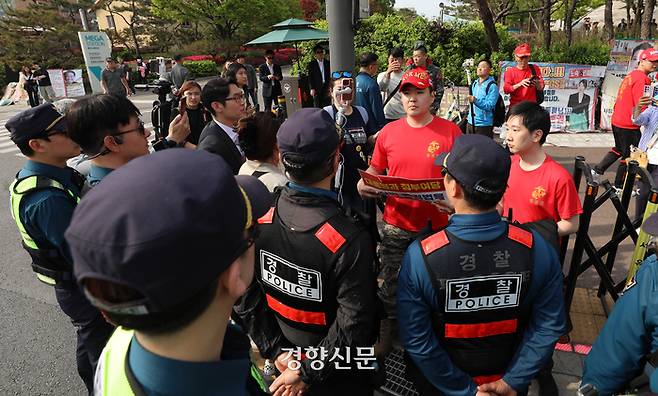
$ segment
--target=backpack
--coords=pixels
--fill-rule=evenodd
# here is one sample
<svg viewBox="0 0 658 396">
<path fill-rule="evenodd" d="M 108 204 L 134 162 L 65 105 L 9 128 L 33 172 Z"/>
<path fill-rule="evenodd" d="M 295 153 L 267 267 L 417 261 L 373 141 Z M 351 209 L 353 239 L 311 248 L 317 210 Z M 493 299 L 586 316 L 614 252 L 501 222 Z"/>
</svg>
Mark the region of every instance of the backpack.
<svg viewBox="0 0 658 396">
<path fill-rule="evenodd" d="M 505 121 L 505 117 L 506 113 L 505 104 L 502 96 L 498 92 L 498 97 L 493 113 L 493 125 L 496 127 L 501 127 Z M 488 94 L 491 87 L 494 83 L 494 80 L 490 81 L 485 90 L 485 94 Z"/>
</svg>

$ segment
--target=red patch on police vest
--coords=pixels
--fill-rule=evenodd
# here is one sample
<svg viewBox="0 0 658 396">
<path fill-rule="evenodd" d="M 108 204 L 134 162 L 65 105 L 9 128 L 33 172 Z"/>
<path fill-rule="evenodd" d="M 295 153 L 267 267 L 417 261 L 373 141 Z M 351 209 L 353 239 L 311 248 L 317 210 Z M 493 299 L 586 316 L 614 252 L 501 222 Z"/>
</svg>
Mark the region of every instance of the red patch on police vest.
<svg viewBox="0 0 658 396">
<path fill-rule="evenodd" d="M 533 238 L 532 233 L 516 226 L 509 224 L 508 235 L 509 239 L 510 239 L 526 246 L 529 248 L 532 248 Z"/>
<path fill-rule="evenodd" d="M 472 377 L 473 380 L 478 386 L 481 385 L 497 381 L 503 377 L 502 375 L 489 375 L 487 376 L 478 376 Z"/>
<path fill-rule="evenodd" d="M 272 223 L 275 209 L 274 207 L 271 207 L 266 214 L 259 218 L 257 222 L 259 223 L 257 224 L 270 224 Z"/>
<path fill-rule="evenodd" d="M 327 222 L 321 228 L 316 231 L 315 235 L 321 243 L 322 242 L 332 253 L 336 253 L 345 242 L 346 240 L 338 231 Z"/>
<path fill-rule="evenodd" d="M 444 229 L 428 237 L 421 241 L 421 245 L 425 254 L 428 255 L 450 243 Z"/>
<path fill-rule="evenodd" d="M 326 325 L 326 315 L 322 312 L 315 312 L 300 310 L 286 305 L 276 299 L 268 294 L 266 294 L 266 297 L 269 307 L 284 317 L 292 321 L 300 323 L 319 325 Z"/>
<path fill-rule="evenodd" d="M 508 320 L 502 320 L 495 322 L 467 324 L 445 324 L 445 338 L 474 338 L 489 337 L 504 334 L 511 334 L 516 332 L 517 323 L 517 319 L 512 319 Z"/>
</svg>

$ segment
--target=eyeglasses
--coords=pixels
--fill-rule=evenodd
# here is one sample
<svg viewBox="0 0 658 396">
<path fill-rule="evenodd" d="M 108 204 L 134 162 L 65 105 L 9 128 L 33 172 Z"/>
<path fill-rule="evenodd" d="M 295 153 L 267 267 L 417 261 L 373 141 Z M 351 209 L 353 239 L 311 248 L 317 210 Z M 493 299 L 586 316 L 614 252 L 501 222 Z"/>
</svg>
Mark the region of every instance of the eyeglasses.
<svg viewBox="0 0 658 396">
<path fill-rule="evenodd" d="M 332 75 L 331 75 L 333 79 L 346 78 L 352 78 L 353 76 L 353 74 L 351 72 L 347 71 L 338 71 L 336 72 L 332 72 Z"/>
<path fill-rule="evenodd" d="M 530 56 L 516 56 L 520 59 L 524 59 L 522 60 L 529 59 Z"/>
<path fill-rule="evenodd" d="M 266 57 L 267 60 L 271 60 L 274 58 L 271 56 Z"/>
<path fill-rule="evenodd" d="M 243 94 L 237 94 L 232 97 L 226 98 L 227 102 L 229 100 L 233 100 L 243 102 L 247 99 L 246 98 Z"/>
<path fill-rule="evenodd" d="M 122 131 L 111 135 L 114 136 L 118 136 L 122 135 L 136 131 L 138 131 L 141 135 L 145 135 L 145 126 L 143 122 L 141 120 L 137 128 L 129 129 L 131 130 Z"/>
</svg>

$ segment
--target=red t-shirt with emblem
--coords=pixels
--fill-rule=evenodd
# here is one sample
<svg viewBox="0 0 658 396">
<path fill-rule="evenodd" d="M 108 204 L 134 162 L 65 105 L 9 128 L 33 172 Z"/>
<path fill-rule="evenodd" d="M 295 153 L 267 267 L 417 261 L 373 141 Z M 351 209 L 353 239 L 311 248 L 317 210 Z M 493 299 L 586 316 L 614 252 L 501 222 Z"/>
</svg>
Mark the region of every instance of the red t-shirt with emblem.
<svg viewBox="0 0 658 396">
<path fill-rule="evenodd" d="M 530 67 L 534 68 L 536 74 L 540 81 L 544 81 L 541 73 L 541 69 L 536 65 L 530 63 L 528 67 L 522 70 L 517 68 L 516 66 L 506 68 L 504 75 L 504 92 L 510 95 L 510 107 L 511 107 L 520 102 L 525 101 L 537 102 L 537 90 L 535 86 L 531 85 L 528 87 L 520 87 L 515 90 L 513 89 L 513 85 L 517 84 L 527 78 L 531 78 L 533 75 Z"/>
<path fill-rule="evenodd" d="M 620 85 L 615 103 L 611 120 L 612 125 L 620 128 L 631 129 L 640 129 L 640 127 L 632 122 L 632 115 L 633 109 L 637 104 L 641 96 L 643 96 L 645 85 L 649 85 L 651 82 L 646 73 L 639 70 L 634 70 L 625 77 Z"/>
<path fill-rule="evenodd" d="M 511 207 L 513 211 L 513 219 L 521 223 L 531 222 L 550 218 L 557 222 L 568 219 L 583 212 L 581 203 L 572 177 L 566 169 L 547 155 L 542 165 L 531 171 L 525 171 L 520 167 L 520 155 L 513 155 L 508 186 L 503 199 L 503 215 L 507 216 Z"/>
<path fill-rule="evenodd" d="M 406 118 L 402 118 L 386 125 L 379 133 L 370 166 L 382 171 L 386 169 L 388 175 L 415 179 L 432 178 L 441 178 L 441 167 L 434 164 L 435 159 L 439 154 L 450 150 L 455 138 L 461 134 L 460 129 L 453 123 L 435 116 L 433 121 L 424 127 L 414 128 L 407 123 Z M 404 199 L 391 196 L 387 198 L 383 218 L 385 222 L 405 230 L 415 232 L 422 230 L 430 219 L 434 230 L 443 227 L 447 224 L 447 215 L 443 214 L 431 203 L 416 200 Z"/>
</svg>

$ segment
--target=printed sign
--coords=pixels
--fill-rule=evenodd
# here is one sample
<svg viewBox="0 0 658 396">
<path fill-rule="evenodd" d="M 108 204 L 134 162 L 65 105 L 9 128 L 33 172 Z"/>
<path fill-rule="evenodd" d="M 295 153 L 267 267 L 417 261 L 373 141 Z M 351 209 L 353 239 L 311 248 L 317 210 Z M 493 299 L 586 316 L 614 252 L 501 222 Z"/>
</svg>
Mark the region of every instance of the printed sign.
<svg viewBox="0 0 658 396">
<path fill-rule="evenodd" d="M 264 250 L 260 250 L 261 276 L 263 282 L 280 291 L 294 297 L 318 302 L 322 302 L 322 285 L 321 274 L 317 271 L 300 267 L 278 256 Z"/>
<path fill-rule="evenodd" d="M 445 312 L 466 312 L 514 307 L 519 305 L 522 276 L 521 274 L 509 274 L 511 275 L 488 276 L 447 280 L 446 285 L 446 293 Z"/>
<path fill-rule="evenodd" d="M 92 90 L 95 93 L 103 93 L 100 81 L 102 72 L 105 66 L 105 59 L 111 56 L 111 43 L 106 33 L 102 32 L 78 32 L 78 34 Z"/>
<path fill-rule="evenodd" d="M 55 94 L 57 98 L 85 96 L 85 92 L 82 74 L 82 69 L 71 69 L 67 70 L 59 69 L 47 69 Z"/>
<path fill-rule="evenodd" d="M 445 195 L 445 189 L 442 178 L 432 179 L 411 179 L 399 177 L 380 175 L 375 175 L 359 170 L 359 172 L 365 184 L 377 190 L 383 194 L 396 196 L 402 198 L 432 202 L 437 201 L 446 200 Z"/>
<path fill-rule="evenodd" d="M 574 132 L 580 132 L 594 130 L 594 117 L 600 85 L 605 73 L 605 66 L 546 63 L 532 63 L 540 68 L 545 83 L 543 107 L 551 114 L 551 132 L 563 131 Z M 516 62 L 505 61 L 501 63 L 501 75 L 499 87 L 507 108 L 509 104 L 509 95 L 503 92 L 504 82 L 504 73 L 507 68 L 516 66 Z"/>
</svg>

